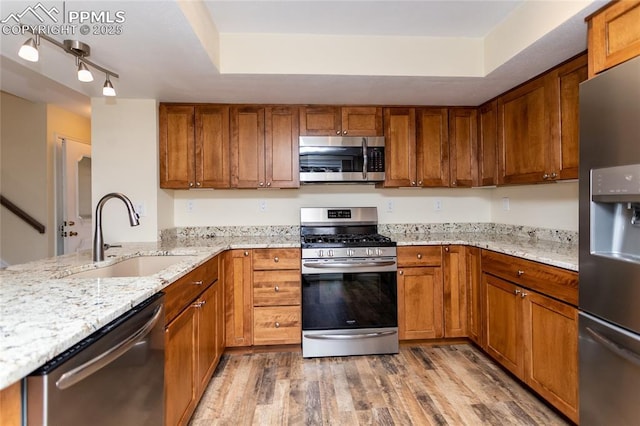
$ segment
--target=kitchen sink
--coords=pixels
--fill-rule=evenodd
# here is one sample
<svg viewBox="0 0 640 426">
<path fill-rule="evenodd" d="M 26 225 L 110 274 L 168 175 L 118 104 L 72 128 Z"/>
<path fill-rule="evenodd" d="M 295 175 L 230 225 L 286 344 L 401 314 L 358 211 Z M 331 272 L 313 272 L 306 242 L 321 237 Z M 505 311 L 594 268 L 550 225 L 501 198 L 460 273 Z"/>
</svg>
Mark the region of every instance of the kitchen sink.
<svg viewBox="0 0 640 426">
<path fill-rule="evenodd" d="M 151 255 L 149 256 L 140 256 L 126 259 L 122 261 L 107 266 L 71 274 L 65 277 L 80 278 L 97 278 L 120 277 L 138 277 L 154 275 L 164 269 L 181 262 L 195 261 L 198 257 L 193 255 L 159 255 L 155 256 Z"/>
</svg>

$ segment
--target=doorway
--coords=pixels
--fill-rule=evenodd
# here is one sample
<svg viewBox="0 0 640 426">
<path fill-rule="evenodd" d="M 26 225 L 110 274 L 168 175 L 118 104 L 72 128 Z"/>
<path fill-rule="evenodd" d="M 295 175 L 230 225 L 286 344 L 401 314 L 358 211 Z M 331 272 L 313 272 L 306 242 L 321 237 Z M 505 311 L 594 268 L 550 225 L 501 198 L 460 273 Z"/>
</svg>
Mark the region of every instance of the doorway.
<svg viewBox="0 0 640 426">
<path fill-rule="evenodd" d="M 93 218 L 92 219 L 91 190 L 91 145 L 63 137 L 58 137 L 56 143 L 56 255 L 68 254 L 91 248 L 92 237 L 91 237 Z"/>
</svg>

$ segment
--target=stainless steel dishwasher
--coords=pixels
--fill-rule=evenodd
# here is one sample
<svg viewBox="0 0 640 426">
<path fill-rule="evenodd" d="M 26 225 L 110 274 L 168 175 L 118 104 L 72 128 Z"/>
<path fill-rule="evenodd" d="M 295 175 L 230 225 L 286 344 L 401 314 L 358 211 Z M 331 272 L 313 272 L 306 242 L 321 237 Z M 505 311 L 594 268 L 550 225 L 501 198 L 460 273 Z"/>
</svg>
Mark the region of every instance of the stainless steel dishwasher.
<svg viewBox="0 0 640 426">
<path fill-rule="evenodd" d="M 98 426 L 115 425 L 119 426 L 134 425 L 163 425 L 164 412 L 164 295 L 159 293 L 132 309 L 35 371 L 26 378 L 26 424 L 30 426 L 87 425 Z"/>
</svg>

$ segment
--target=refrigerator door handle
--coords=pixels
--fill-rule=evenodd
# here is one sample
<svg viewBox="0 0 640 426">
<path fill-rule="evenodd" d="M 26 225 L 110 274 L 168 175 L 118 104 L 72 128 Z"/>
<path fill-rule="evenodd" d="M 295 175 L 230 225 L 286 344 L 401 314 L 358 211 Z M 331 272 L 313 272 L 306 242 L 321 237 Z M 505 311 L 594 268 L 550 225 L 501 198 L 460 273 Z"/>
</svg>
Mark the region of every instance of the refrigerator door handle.
<svg viewBox="0 0 640 426">
<path fill-rule="evenodd" d="M 592 329 L 591 327 L 586 327 L 586 331 L 599 343 L 615 354 L 628 361 L 636 365 L 636 366 L 640 366 L 640 355 L 625 347 L 617 343 L 612 341 L 606 337 Z"/>
</svg>

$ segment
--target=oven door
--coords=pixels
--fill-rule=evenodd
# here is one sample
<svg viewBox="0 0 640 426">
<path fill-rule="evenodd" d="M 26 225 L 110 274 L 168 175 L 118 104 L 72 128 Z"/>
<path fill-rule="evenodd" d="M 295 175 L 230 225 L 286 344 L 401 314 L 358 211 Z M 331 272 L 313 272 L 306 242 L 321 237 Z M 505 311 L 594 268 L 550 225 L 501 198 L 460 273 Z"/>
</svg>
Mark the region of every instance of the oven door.
<svg viewBox="0 0 640 426">
<path fill-rule="evenodd" d="M 302 330 L 313 330 L 358 329 L 388 327 L 397 327 L 397 280 L 395 259 L 377 262 L 369 261 L 327 264 L 310 261 L 303 261 L 302 288 Z"/>
</svg>

